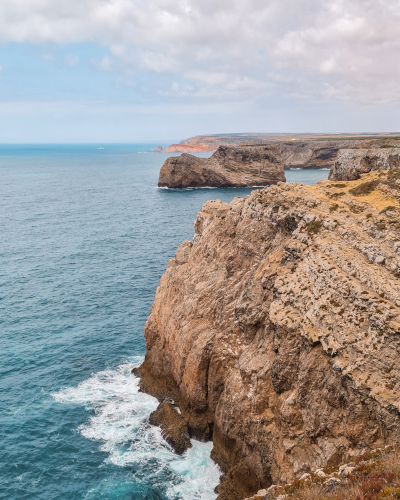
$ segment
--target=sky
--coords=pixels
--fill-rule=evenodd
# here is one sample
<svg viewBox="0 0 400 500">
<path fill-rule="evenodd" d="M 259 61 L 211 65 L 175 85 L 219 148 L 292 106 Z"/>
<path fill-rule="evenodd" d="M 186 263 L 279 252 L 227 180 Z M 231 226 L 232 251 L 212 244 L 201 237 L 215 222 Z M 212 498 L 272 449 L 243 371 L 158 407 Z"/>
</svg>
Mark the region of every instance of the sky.
<svg viewBox="0 0 400 500">
<path fill-rule="evenodd" d="M 343 132 L 400 132 L 400 0 L 0 0 L 0 143 L 115 142 L 173 142 L 198 134 L 253 132 L 278 133 Z"/>
</svg>

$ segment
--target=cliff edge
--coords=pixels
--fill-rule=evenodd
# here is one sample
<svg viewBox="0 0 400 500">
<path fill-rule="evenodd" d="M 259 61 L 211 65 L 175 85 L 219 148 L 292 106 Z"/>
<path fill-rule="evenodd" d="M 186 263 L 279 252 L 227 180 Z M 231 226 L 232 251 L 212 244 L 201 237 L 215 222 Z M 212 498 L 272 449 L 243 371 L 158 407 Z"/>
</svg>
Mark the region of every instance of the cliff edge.
<svg viewBox="0 0 400 500">
<path fill-rule="evenodd" d="M 280 181 L 285 181 L 283 160 L 279 147 L 271 143 L 259 146 L 252 145 L 241 147 L 220 146 L 216 152 L 209 158 L 200 158 L 187 154 L 183 154 L 178 157 L 171 157 L 166 160 L 160 170 L 158 186 L 173 188 L 200 187 L 228 187 L 261 186 L 275 184 Z"/>
<path fill-rule="evenodd" d="M 147 352 L 140 370 L 142 388 L 162 400 L 173 400 L 187 424 L 191 438 L 214 440 L 212 456 L 225 472 L 217 489 L 220 500 L 239 500 L 273 484 L 285 484 L 309 471 L 338 464 L 343 460 L 398 440 L 400 433 L 400 184 L 400 170 L 367 174 L 355 181 L 340 184 L 324 180 L 313 186 L 283 183 L 253 192 L 245 198 L 236 198 L 229 204 L 218 201 L 207 202 L 196 217 L 194 241 L 181 243 L 160 281 L 145 329 Z"/>
</svg>

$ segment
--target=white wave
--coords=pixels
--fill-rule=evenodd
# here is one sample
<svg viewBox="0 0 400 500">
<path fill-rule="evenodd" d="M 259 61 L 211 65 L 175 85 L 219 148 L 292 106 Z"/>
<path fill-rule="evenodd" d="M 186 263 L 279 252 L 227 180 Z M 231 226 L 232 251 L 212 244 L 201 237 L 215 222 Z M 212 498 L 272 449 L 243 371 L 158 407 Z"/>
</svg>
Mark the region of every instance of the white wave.
<svg viewBox="0 0 400 500">
<path fill-rule="evenodd" d="M 161 484 L 163 474 L 168 474 L 168 479 L 162 487 L 167 498 L 187 500 L 212 500 L 216 498 L 214 487 L 218 484 L 220 471 L 210 458 L 212 443 L 202 443 L 192 440 L 193 447 L 182 456 L 177 456 L 162 438 L 160 428 L 148 425 L 148 416 L 151 411 L 155 410 L 158 404 L 156 399 L 139 391 L 139 379 L 131 374 L 131 369 L 141 363 L 142 359 L 137 357 L 113 370 L 105 370 L 94 375 L 76 387 L 63 389 L 52 395 L 57 402 L 83 405 L 89 410 L 95 410 L 95 414 L 84 424 L 77 428 L 85 438 L 102 442 L 100 449 L 108 453 L 107 461 L 119 466 L 134 465 L 148 483 Z"/>
</svg>

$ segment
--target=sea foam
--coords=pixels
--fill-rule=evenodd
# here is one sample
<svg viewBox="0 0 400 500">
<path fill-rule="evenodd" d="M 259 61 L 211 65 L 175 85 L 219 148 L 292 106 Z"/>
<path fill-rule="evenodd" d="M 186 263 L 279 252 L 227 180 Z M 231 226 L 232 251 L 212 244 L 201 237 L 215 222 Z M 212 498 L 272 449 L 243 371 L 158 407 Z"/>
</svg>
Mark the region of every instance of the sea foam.
<svg viewBox="0 0 400 500">
<path fill-rule="evenodd" d="M 139 365 L 143 358 L 136 357 L 114 369 L 108 369 L 95 374 L 76 387 L 65 388 L 52 395 L 58 403 L 84 405 L 87 410 L 94 410 L 94 415 L 77 429 L 85 438 L 99 441 L 101 450 L 108 453 L 107 461 L 122 467 L 133 466 L 132 482 L 144 482 L 153 489 L 169 499 L 193 500 L 191 499 L 211 500 L 217 498 L 213 488 L 219 483 L 220 470 L 210 458 L 212 443 L 202 443 L 192 440 L 193 447 L 182 456 L 177 456 L 162 438 L 160 428 L 148 425 L 148 415 L 159 405 L 156 399 L 139 391 L 139 379 L 131 374 L 132 367 Z"/>
</svg>

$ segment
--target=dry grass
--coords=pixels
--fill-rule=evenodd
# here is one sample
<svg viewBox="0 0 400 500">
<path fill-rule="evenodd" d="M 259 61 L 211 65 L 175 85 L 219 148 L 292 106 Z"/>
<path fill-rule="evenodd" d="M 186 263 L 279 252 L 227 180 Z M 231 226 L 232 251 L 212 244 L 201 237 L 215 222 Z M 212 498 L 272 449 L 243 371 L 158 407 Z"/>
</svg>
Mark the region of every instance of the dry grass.
<svg viewBox="0 0 400 500">
<path fill-rule="evenodd" d="M 342 480 L 340 484 L 330 489 L 323 484 L 328 478 L 320 478 L 315 474 L 311 474 L 311 481 L 301 481 L 297 480 L 291 485 L 284 487 L 287 500 L 381 500 L 400 499 L 400 449 L 387 449 L 389 450 L 370 453 L 356 458 L 352 464 L 355 468 L 350 476 Z M 325 473 L 331 473 L 338 468 L 333 469 L 324 469 Z M 337 472 L 334 477 L 340 478 Z"/>
</svg>

